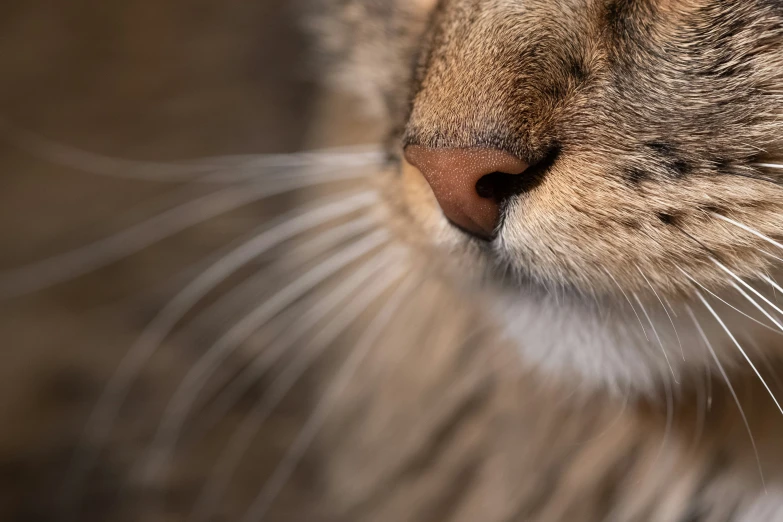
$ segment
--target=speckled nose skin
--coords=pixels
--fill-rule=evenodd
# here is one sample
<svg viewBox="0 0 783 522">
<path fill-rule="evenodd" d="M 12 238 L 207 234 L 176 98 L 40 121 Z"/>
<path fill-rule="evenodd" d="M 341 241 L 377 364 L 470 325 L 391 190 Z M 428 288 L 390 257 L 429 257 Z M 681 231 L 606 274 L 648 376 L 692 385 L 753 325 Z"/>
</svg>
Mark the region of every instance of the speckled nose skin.
<svg viewBox="0 0 783 522">
<path fill-rule="evenodd" d="M 481 196 L 475 185 L 485 176 L 498 172 L 506 174 L 520 174 L 526 170 L 528 166 L 525 162 L 510 154 L 500 150 L 488 148 L 431 148 L 419 146 L 408 146 L 405 151 L 406 160 L 420 171 L 429 184 L 445 216 L 458 227 L 483 238 L 489 238 L 493 236 L 500 217 L 499 201 L 495 198 Z"/>
</svg>

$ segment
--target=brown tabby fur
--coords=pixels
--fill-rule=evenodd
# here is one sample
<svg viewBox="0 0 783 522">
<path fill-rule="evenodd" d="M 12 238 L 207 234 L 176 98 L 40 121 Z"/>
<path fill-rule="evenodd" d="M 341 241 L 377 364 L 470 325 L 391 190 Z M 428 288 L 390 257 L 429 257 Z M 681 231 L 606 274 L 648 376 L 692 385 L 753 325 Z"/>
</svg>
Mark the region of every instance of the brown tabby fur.
<svg viewBox="0 0 783 522">
<path fill-rule="evenodd" d="M 481 521 L 753 522 L 783 520 L 783 419 L 756 378 L 733 352 L 719 351 L 749 422 L 761 469 L 733 396 L 701 347 L 689 356 L 679 383 L 657 378 L 652 388 L 618 390 L 539 369 L 503 335 L 492 308 L 498 283 L 524 289 L 533 284 L 582 292 L 610 305 L 621 298 L 607 272 L 649 304 L 653 299 L 637 264 L 660 293 L 677 304 L 691 286 L 674 266 L 680 266 L 720 293 L 727 279 L 709 260 L 707 250 L 743 276 L 773 267 L 758 238 L 710 219 L 706 212 L 724 213 L 778 238 L 781 190 L 750 164 L 779 159 L 783 9 L 778 1 L 646 0 L 611 1 L 479 0 L 406 1 L 318 0 L 305 19 L 320 33 L 318 62 L 334 66 L 339 85 L 360 93 L 346 103 L 371 113 L 346 118 L 344 94 L 322 89 L 318 105 L 311 86 L 285 75 L 298 53 L 281 19 L 280 2 L 234 1 L 217 8 L 208 3 L 132 1 L 92 19 L 75 4 L 17 3 L 6 18 L 4 49 L 27 50 L 5 54 L 3 66 L 20 85 L 2 87 L 3 114 L 17 124 L 81 147 L 117 156 L 161 159 L 323 145 L 339 134 L 367 139 L 368 120 L 384 133 L 395 157 L 401 144 L 503 147 L 533 163 L 557 147 L 558 160 L 522 206 L 505 209 L 509 248 L 503 263 L 516 277 L 501 280 L 485 247 L 445 226 L 430 191 L 413 168 L 394 162 L 367 183 L 383 196 L 375 212 L 409 255 L 400 267 L 416 284 L 357 370 L 264 520 L 410 522 Z M 217 290 L 221 295 L 257 272 L 267 279 L 222 314 L 187 316 L 201 328 L 177 331 L 149 364 L 126 402 L 107 446 L 77 493 L 63 498 L 62 487 L 87 414 L 130 342 L 182 284 L 180 273 L 201 257 L 323 190 L 314 189 L 235 211 L 80 280 L 3 303 L 1 330 L 5 345 L 0 440 L 0 519 L 97 521 L 186 520 L 230 435 L 283 366 L 273 368 L 210 432 L 199 431 L 199 414 L 187 424 L 169 477 L 151 484 L 136 474 L 172 393 L 213 340 L 270 293 L 313 265 L 295 245 L 284 245 Z M 8 144 L 0 156 L 11 186 L 2 193 L 2 251 L 11 253 L 6 269 L 109 233 L 85 234 L 84 226 L 128 208 L 123 224 L 141 219 L 131 208 L 165 192 L 156 185 L 89 176 L 51 165 Z M 319 403 L 330 394 L 340 367 L 384 303 L 383 298 L 366 310 L 265 423 L 211 520 L 239 520 Z M 229 378 L 272 341 L 273 326 L 257 331 L 218 375 Z M 783 394 L 776 375 L 777 336 L 751 350 L 774 394 Z M 310 115 L 310 140 L 296 124 Z M 289 359 L 308 346 L 305 338 L 290 349 Z M 292 315 L 283 325 L 294 330 L 302 319 Z M 332 282 L 311 295 L 317 304 Z M 474 275 L 489 283 L 477 290 Z"/>
</svg>

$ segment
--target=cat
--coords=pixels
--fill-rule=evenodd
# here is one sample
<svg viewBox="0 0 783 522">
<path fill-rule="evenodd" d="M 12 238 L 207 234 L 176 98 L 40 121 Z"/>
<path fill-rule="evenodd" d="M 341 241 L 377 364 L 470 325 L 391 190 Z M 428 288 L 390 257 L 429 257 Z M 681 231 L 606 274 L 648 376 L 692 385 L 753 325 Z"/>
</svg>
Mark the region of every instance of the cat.
<svg viewBox="0 0 783 522">
<path fill-rule="evenodd" d="M 521 361 L 540 378 L 582 383 L 580 394 L 598 390 L 635 401 L 655 395 L 679 407 L 707 369 L 724 377 L 723 392 L 735 393 L 729 379 L 755 379 L 772 419 L 783 413 L 762 360 L 778 361 L 779 309 L 775 302 L 779 228 L 783 47 L 783 5 L 775 2 L 658 1 L 445 1 L 433 2 L 342 2 L 342 32 L 331 26 L 335 19 L 319 20 L 329 52 L 343 57 L 334 78 L 347 88 L 358 89 L 390 123 L 390 149 L 397 160 L 381 191 L 393 203 L 397 235 L 427 246 L 450 266 L 450 279 L 474 295 L 482 288 L 490 294 L 485 310 L 521 354 Z M 734 473 L 708 471 L 698 486 L 664 485 L 656 508 L 623 494 L 593 514 L 578 505 L 581 491 L 561 491 L 564 498 L 533 509 L 523 493 L 507 502 L 521 505 L 521 520 L 761 520 L 782 518 L 779 494 L 761 494 L 770 512 L 750 515 L 754 508 L 719 508 L 698 497 Z M 779 458 L 753 447 L 748 455 L 771 475 Z M 610 469 L 589 471 L 598 482 L 618 469 Z M 754 424 L 741 412 L 732 424 Z M 768 427 L 771 447 L 780 427 Z M 669 504 L 670 495 L 683 499 L 680 507 Z M 632 458 L 615 447 L 614 459 Z M 530 465 L 536 477 L 549 468 Z M 627 468 L 618 483 L 628 483 Z M 472 519 L 459 512 L 453 519 Z M 728 442 L 715 434 L 718 446 Z"/>
<path fill-rule="evenodd" d="M 181 165 L 124 163 L 50 143 L 41 137 L 4 125 L 4 136 L 18 148 L 76 168 L 161 179 L 193 176 L 228 184 L 224 192 L 202 196 L 194 211 L 271 198 L 277 203 L 257 209 L 261 229 L 200 267 L 158 304 L 136 340 L 114 339 L 130 349 L 116 372 L 79 375 L 44 395 L 82 431 L 58 432 L 56 451 L 23 452 L 6 489 L 16 493 L 8 519 L 76 520 L 513 521 L 782 521 L 783 501 L 778 335 L 783 328 L 775 298 L 779 193 L 783 5 L 776 1 L 658 0 L 317 0 L 296 5 L 314 38 L 315 60 L 335 91 L 349 90 L 385 136 L 382 152 L 353 149 L 274 157 L 214 159 Z M 6 273 L 0 285 L 6 296 L 28 294 L 73 275 L 64 257 L 54 263 Z M 109 263 L 112 250 L 100 244 L 77 258 Z M 90 404 L 85 415 L 69 414 L 67 397 Z M 131 253 L 140 233 L 114 241 Z M 327 96 L 325 134 L 336 126 Z M 170 219 L 147 227 L 172 234 Z M 102 383 L 85 391 L 71 381 Z"/>
</svg>

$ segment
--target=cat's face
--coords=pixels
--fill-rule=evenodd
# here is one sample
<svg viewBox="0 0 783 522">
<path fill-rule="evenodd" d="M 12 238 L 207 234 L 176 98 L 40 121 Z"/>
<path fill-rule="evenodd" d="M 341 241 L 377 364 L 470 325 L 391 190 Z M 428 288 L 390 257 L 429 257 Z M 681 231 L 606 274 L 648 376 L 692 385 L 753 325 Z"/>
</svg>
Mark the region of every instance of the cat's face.
<svg viewBox="0 0 783 522">
<path fill-rule="evenodd" d="M 405 5 L 405 19 L 416 30 L 384 32 L 384 53 L 399 52 L 388 63 L 405 82 L 379 86 L 399 130 L 394 139 L 403 155 L 400 171 L 386 185 L 406 218 L 405 233 L 448 253 L 464 269 L 481 267 L 509 299 L 505 307 L 512 309 L 538 291 L 562 292 L 567 300 L 626 306 L 628 298 L 661 306 L 664 299 L 677 305 L 694 300 L 694 280 L 723 295 L 735 283 L 728 271 L 753 280 L 780 263 L 767 253 L 782 254 L 761 235 L 780 239 L 783 190 L 778 169 L 760 165 L 781 161 L 783 102 L 783 4 L 758 0 L 443 0 L 434 5 Z M 599 336 L 581 343 L 618 343 Z M 595 323 L 600 314 L 586 311 L 580 315 Z"/>
</svg>

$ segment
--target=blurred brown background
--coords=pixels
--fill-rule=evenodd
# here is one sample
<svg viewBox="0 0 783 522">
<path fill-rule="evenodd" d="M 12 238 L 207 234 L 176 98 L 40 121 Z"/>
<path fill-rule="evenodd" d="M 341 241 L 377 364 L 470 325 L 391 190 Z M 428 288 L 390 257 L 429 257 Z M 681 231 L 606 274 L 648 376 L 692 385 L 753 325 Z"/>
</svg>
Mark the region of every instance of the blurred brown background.
<svg viewBox="0 0 783 522">
<path fill-rule="evenodd" d="M 289 0 L 6 0 L 0 8 L 0 117 L 5 127 L 33 131 L 54 142 L 113 157 L 151 161 L 173 161 L 217 155 L 281 152 L 367 140 L 366 128 L 355 127 L 345 105 L 319 87 L 306 36 L 297 25 L 298 14 Z M 252 204 L 192 228 L 127 259 L 47 290 L 0 302 L 0 426 L 0 519 L 14 520 L 36 510 L 42 493 L 53 491 L 62 467 L 53 461 L 64 458 L 81 429 L 95 395 L 139 332 L 177 287 L 184 272 L 196 262 L 250 230 L 286 202 Z M 119 179 L 60 165 L 0 139 L 0 271 L 6 271 L 93 242 L 215 188 Z M 341 123 L 330 121 L 336 113 L 345 118 Z"/>
<path fill-rule="evenodd" d="M 305 69 L 305 37 L 296 29 L 294 12 L 285 0 L 228 0 L 224 2 L 181 0 L 129 0 L 113 2 L 84 1 L 22 0 L 5 2 L 0 20 L 0 66 L 4 80 L 0 86 L 0 115 L 21 128 L 33 130 L 50 139 L 91 151 L 124 158 L 151 160 L 175 160 L 212 155 L 296 150 L 303 145 L 317 94 L 311 71 Z M 4 146 L 0 155 L 3 169 L 0 214 L 3 267 L 45 254 L 57 236 L 111 213 L 117 214 L 137 198 L 161 188 L 155 184 L 126 183 L 119 188 L 114 180 L 58 169 L 56 165 L 34 163 L 35 159 Z"/>
</svg>

